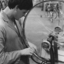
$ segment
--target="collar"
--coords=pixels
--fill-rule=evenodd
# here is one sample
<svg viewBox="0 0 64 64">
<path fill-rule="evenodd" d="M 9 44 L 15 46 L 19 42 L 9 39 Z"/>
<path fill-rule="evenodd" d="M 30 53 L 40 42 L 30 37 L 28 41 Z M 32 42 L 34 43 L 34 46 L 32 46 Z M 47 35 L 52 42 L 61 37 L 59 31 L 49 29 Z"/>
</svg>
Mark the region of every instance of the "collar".
<svg viewBox="0 0 64 64">
<path fill-rule="evenodd" d="M 11 24 L 12 26 L 13 22 L 12 24 L 13 20 L 12 22 L 8 17 L 4 12 L 5 11 L 1 11 L 2 17 L 3 20 L 9 24 Z"/>
<path fill-rule="evenodd" d="M 16 32 L 18 30 L 15 28 L 15 24 L 11 22 L 14 22 L 12 21 L 11 21 L 3 11 L 1 11 L 1 16 L 5 23 L 7 25 Z"/>
</svg>

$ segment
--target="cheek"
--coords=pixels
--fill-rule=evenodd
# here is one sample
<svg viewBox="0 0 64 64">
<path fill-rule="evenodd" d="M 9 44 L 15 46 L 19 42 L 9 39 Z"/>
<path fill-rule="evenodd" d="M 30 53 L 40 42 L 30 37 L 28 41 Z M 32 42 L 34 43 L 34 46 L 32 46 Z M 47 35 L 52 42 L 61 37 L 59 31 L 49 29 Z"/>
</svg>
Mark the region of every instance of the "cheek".
<svg viewBox="0 0 64 64">
<path fill-rule="evenodd" d="M 20 17 L 24 16 L 24 13 L 23 12 L 19 12 L 18 15 Z"/>
<path fill-rule="evenodd" d="M 17 19 L 21 18 L 23 15 L 22 13 L 17 13 L 16 16 Z"/>
</svg>

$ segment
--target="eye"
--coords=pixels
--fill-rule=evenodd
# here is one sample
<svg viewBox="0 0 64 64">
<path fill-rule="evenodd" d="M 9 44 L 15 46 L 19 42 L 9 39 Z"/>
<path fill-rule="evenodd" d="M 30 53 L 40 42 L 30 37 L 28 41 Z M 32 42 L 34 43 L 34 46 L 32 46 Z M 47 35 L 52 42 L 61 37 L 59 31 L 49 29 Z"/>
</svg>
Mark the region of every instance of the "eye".
<svg viewBox="0 0 64 64">
<path fill-rule="evenodd" d="M 27 11 L 23 11 L 24 14 L 28 12 Z"/>
<path fill-rule="evenodd" d="M 25 14 L 27 12 L 22 12 Z"/>
</svg>

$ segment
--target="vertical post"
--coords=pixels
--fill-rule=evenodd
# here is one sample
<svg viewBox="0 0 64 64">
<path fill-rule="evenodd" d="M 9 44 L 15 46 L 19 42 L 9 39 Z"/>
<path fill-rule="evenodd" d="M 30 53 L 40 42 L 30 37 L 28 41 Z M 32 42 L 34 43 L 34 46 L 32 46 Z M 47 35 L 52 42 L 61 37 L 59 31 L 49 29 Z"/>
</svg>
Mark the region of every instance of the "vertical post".
<svg viewBox="0 0 64 64">
<path fill-rule="evenodd" d="M 49 41 L 51 46 L 50 51 L 50 52 L 51 64 L 55 64 L 54 52 L 54 45 L 53 47 L 54 43 L 54 36 L 50 34 L 49 37 L 48 41 Z"/>
<path fill-rule="evenodd" d="M 55 64 L 54 57 L 54 52 L 52 44 L 52 41 L 50 42 L 51 44 L 50 52 L 51 64 Z"/>
<path fill-rule="evenodd" d="M 54 46 L 54 54 L 55 58 L 54 56 L 56 63 L 58 60 L 58 52 L 57 47 L 57 43 L 55 41 Z"/>
</svg>

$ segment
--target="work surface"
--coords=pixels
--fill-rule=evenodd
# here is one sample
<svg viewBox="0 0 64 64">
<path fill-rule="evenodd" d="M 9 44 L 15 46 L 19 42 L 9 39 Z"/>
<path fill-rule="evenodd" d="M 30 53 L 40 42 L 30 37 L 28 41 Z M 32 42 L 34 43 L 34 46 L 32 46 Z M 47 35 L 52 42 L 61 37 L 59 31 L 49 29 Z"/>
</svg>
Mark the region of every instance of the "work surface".
<svg viewBox="0 0 64 64">
<path fill-rule="evenodd" d="M 58 25 L 58 21 L 56 19 L 52 24 L 51 22 L 51 26 L 49 22 L 50 22 L 48 19 L 47 14 L 45 12 L 41 11 L 41 8 L 34 8 L 30 14 L 28 16 L 26 20 L 26 34 L 27 40 L 28 40 L 36 45 L 38 49 L 38 54 L 41 54 L 41 48 L 42 50 L 41 46 L 42 40 L 47 38 L 47 37 L 50 32 L 51 31 L 53 31 L 53 28 L 54 26 Z M 37 64 L 31 60 L 30 59 L 30 64 Z M 62 19 L 60 25 L 64 24 L 63 23 L 62 21 L 63 21 Z M 45 55 L 45 53 L 42 54 Z M 59 64 L 61 64 L 60 62 Z M 44 26 L 44 24 L 45 24 L 45 25 Z M 52 25 L 53 25 L 53 26 L 52 27 Z M 49 28 L 50 28 L 50 29 L 49 30 Z M 46 30 L 45 31 L 45 29 L 46 29 Z M 52 29 L 52 30 L 51 30 L 51 29 Z"/>
</svg>

